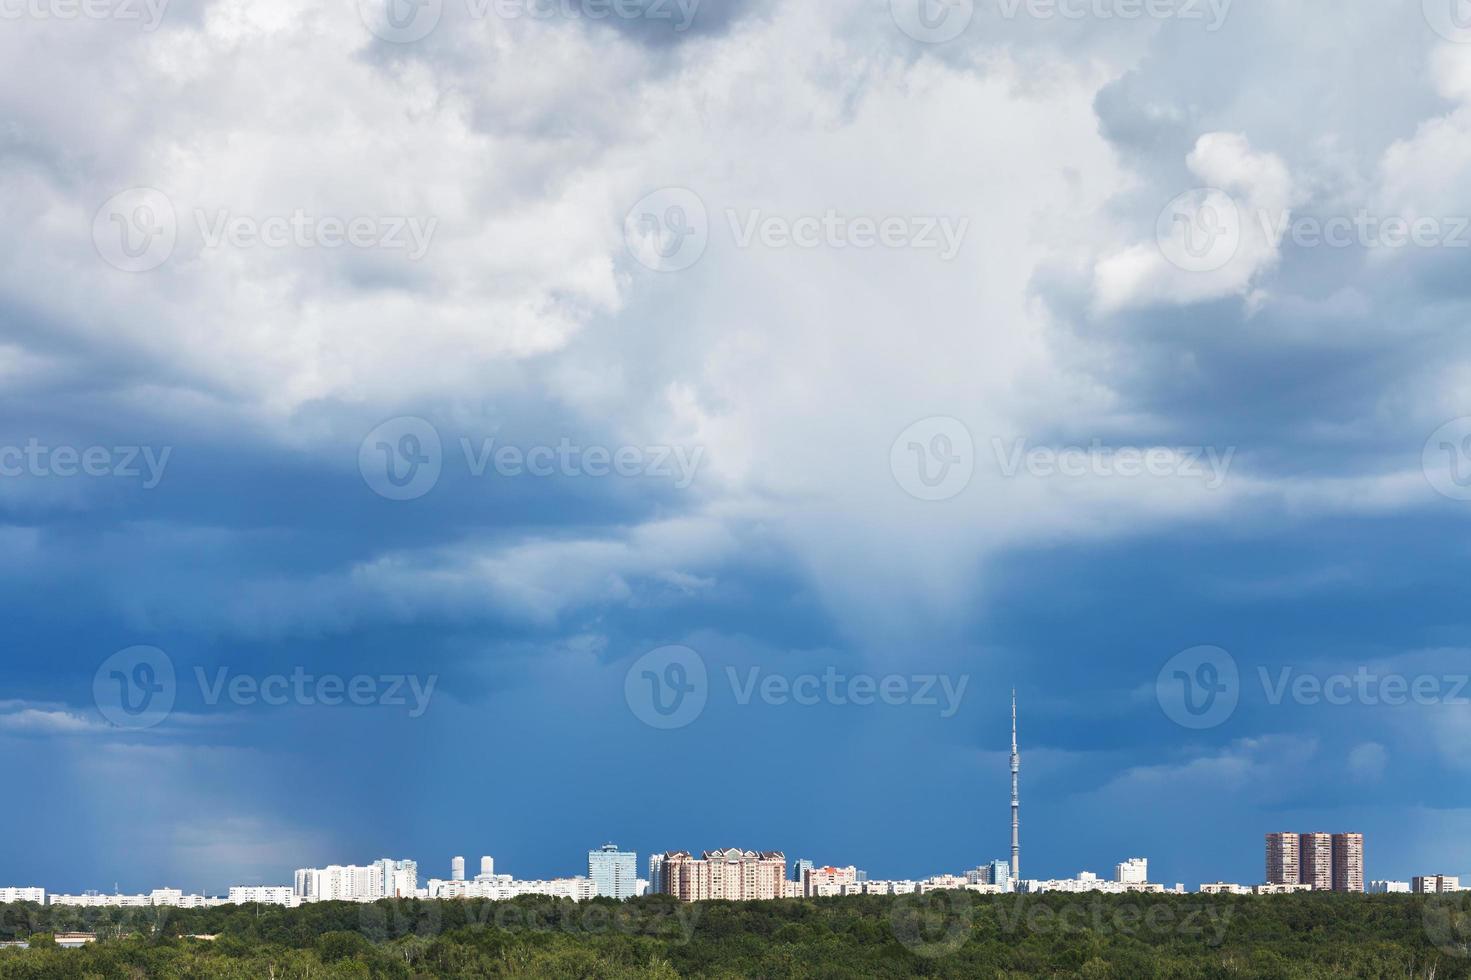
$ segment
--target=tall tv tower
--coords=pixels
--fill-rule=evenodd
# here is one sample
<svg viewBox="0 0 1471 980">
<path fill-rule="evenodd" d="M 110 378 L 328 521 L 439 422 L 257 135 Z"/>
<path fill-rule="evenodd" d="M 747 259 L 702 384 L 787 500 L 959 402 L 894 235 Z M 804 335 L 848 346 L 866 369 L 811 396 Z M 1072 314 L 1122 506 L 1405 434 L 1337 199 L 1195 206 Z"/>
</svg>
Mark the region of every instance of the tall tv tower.
<svg viewBox="0 0 1471 980">
<path fill-rule="evenodd" d="M 1011 877 L 1014 884 L 1019 881 L 1019 777 L 1020 761 L 1017 744 L 1017 727 L 1016 692 L 1013 688 L 1012 697 L 1012 744 L 1010 761 L 1011 769 Z"/>
</svg>

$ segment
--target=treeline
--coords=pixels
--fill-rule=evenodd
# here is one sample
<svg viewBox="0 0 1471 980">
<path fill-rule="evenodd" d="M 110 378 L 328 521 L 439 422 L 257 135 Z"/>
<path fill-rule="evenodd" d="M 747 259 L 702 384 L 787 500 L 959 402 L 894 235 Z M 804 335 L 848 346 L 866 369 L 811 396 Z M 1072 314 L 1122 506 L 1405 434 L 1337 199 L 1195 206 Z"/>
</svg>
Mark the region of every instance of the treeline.
<svg viewBox="0 0 1471 980">
<path fill-rule="evenodd" d="M 0 940 L 29 940 L 32 948 L 0 950 L 0 978 L 235 978 L 293 980 L 348 978 L 574 977 L 581 978 L 909 977 L 1264 978 L 1471 978 L 1471 894 L 1439 897 L 1308 894 L 1287 896 L 1119 896 L 1089 895 L 981 896 L 953 891 L 925 896 L 858 896 L 820 900 L 682 905 L 667 897 L 581 903 L 527 896 L 510 902 L 398 900 L 364 906 L 327 902 L 289 910 L 269 906 L 204 909 L 83 909 L 26 905 L 0 906 Z M 81 949 L 56 949 L 52 934 L 93 931 L 100 941 Z"/>
</svg>

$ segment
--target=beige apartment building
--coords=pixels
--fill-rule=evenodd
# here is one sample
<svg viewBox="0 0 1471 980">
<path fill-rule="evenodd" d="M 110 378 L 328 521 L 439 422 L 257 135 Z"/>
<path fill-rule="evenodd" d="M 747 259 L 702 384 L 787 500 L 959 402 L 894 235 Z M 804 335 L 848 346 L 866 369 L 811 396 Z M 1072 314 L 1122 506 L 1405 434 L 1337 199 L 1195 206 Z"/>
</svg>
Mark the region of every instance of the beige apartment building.
<svg viewBox="0 0 1471 980">
<path fill-rule="evenodd" d="M 1332 879 L 1334 891 L 1361 893 L 1365 892 L 1364 863 L 1364 836 L 1359 833 L 1342 833 L 1332 835 L 1333 871 Z"/>
<path fill-rule="evenodd" d="M 1364 868 L 1364 836 L 1359 833 L 1308 833 L 1304 834 L 1272 833 L 1265 837 L 1266 881 L 1268 885 L 1304 885 L 1320 891 L 1363 892 L 1365 883 Z"/>
<path fill-rule="evenodd" d="M 1459 892 L 1460 888 L 1459 878 L 1455 876 L 1429 875 L 1425 876 L 1414 876 L 1412 883 L 1412 891 L 1417 894 L 1438 894 Z"/>
<path fill-rule="evenodd" d="M 659 891 L 675 896 L 682 901 L 730 900 L 734 901 L 779 899 L 787 895 L 786 871 L 787 863 L 783 851 L 759 852 L 730 848 L 725 850 L 705 851 L 698 859 L 688 852 L 667 852 L 659 862 L 659 881 L 655 883 Z"/>
<path fill-rule="evenodd" d="M 1326 833 L 1309 833 L 1301 835 L 1300 852 L 1301 883 L 1312 885 L 1313 889 L 1319 891 L 1333 891 L 1333 835 Z"/>
<path fill-rule="evenodd" d="M 1297 884 L 1301 881 L 1300 838 L 1297 833 L 1268 833 L 1266 837 L 1266 883 L 1271 884 Z"/>
<path fill-rule="evenodd" d="M 846 894 L 845 888 L 857 885 L 857 869 L 853 866 L 838 868 L 830 867 L 810 868 L 803 870 L 802 893 L 804 897 L 826 897 Z"/>
</svg>

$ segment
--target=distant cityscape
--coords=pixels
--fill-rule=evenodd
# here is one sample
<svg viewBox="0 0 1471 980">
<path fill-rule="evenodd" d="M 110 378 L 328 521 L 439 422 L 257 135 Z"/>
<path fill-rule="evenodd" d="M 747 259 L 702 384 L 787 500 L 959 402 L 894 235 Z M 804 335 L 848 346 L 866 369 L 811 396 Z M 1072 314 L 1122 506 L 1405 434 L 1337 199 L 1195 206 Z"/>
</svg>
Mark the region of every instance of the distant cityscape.
<svg viewBox="0 0 1471 980">
<path fill-rule="evenodd" d="M 988 894 L 1065 892 L 1185 894 L 1185 886 L 1150 882 L 1147 858 L 1131 857 L 1115 865 L 1110 879 L 1086 871 L 1067 879 L 1025 879 L 1020 876 L 1020 754 L 1018 749 L 1016 699 L 1013 691 L 1011 745 L 1011 854 L 960 874 L 941 874 L 920 880 L 875 880 L 854 866 L 819 865 L 809 859 L 788 860 L 784 852 L 731 848 L 701 852 L 669 851 L 649 856 L 646 878 L 638 874 L 638 854 L 608 843 L 587 852 L 586 876 L 531 880 L 496 873 L 493 856 L 481 856 L 477 875 L 467 877 L 465 857 L 452 857 L 447 878 L 429 878 L 421 888 L 419 866 L 415 860 L 384 858 L 365 865 L 334 865 L 296 870 L 292 884 L 231 886 L 225 896 L 190 895 L 174 888 L 159 888 L 145 894 L 53 894 L 40 887 L 0 887 L 0 902 L 92 908 L 145 907 L 205 908 L 228 905 L 268 905 L 294 907 L 313 902 L 373 902 L 385 899 L 484 899 L 503 901 L 532 894 L 582 902 L 600 897 L 618 900 L 663 893 L 685 902 L 796 899 L 856 895 L 910 895 L 955 889 Z M 1255 886 L 1221 881 L 1201 884 L 1198 893 L 1271 895 L 1308 891 L 1441 894 L 1461 891 L 1459 877 L 1428 873 L 1407 881 L 1365 880 L 1365 836 L 1360 833 L 1266 833 L 1265 838 L 1265 881 Z"/>
</svg>

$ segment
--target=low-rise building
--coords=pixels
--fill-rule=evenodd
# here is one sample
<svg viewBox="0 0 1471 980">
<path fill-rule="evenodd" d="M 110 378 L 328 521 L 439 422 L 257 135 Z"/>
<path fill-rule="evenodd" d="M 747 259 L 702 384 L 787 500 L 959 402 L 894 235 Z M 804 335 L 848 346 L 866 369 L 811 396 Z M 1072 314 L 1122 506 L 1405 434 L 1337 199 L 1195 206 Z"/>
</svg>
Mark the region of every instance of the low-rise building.
<svg viewBox="0 0 1471 980">
<path fill-rule="evenodd" d="M 1199 888 L 1199 894 L 1218 894 L 1247 895 L 1253 893 L 1250 887 L 1234 883 L 1220 882 L 1202 883 Z"/>
<path fill-rule="evenodd" d="M 1287 894 L 1314 891 L 1314 885 L 1304 882 L 1283 882 L 1281 883 L 1271 883 L 1255 886 L 1254 893 L 1260 895 L 1266 895 Z"/>
<path fill-rule="evenodd" d="M 235 905 L 263 904 L 296 907 L 301 903 L 291 886 L 232 886 L 228 892 L 227 903 Z"/>
<path fill-rule="evenodd" d="M 597 885 L 592 879 L 581 877 L 566 878 L 547 881 L 519 881 L 508 875 L 480 876 L 472 881 L 431 879 L 422 897 L 435 900 L 482 899 L 505 901 L 524 895 L 540 895 L 582 901 L 589 900 L 597 896 Z"/>
<path fill-rule="evenodd" d="M 1412 886 L 1413 892 L 1417 894 L 1437 894 L 1452 893 L 1460 891 L 1459 878 L 1455 876 L 1435 875 L 1417 876 L 1413 879 Z"/>
<path fill-rule="evenodd" d="M 1369 883 L 1368 890 L 1369 894 L 1406 894 L 1411 892 L 1411 883 L 1400 881 L 1376 880 Z"/>
<path fill-rule="evenodd" d="M 5 887 L 0 889 L 0 904 L 9 904 L 25 902 L 46 905 L 46 893 L 43 888 L 21 887 Z"/>
<path fill-rule="evenodd" d="M 825 897 L 841 895 L 844 888 L 858 883 L 857 869 L 852 866 L 841 868 L 828 866 L 807 868 L 803 870 L 802 897 Z"/>
<path fill-rule="evenodd" d="M 96 941 L 96 935 L 92 933 L 74 932 L 58 933 L 54 935 L 54 941 L 59 948 L 73 949 L 80 948 Z"/>
</svg>

